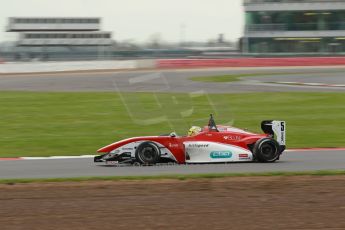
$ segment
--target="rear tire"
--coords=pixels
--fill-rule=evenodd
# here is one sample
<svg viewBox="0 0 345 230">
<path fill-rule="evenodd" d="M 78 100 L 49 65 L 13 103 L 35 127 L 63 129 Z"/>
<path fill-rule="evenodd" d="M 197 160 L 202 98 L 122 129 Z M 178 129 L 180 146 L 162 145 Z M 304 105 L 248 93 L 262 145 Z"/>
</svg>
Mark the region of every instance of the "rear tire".
<svg viewBox="0 0 345 230">
<path fill-rule="evenodd" d="M 253 150 L 254 155 L 259 162 L 274 162 L 278 160 L 280 156 L 280 152 L 279 150 L 280 148 L 278 143 L 276 140 L 269 138 L 265 138 L 258 140 L 255 144 Z"/>
<path fill-rule="evenodd" d="M 136 161 L 142 164 L 146 164 L 151 165 L 158 163 L 161 155 L 160 150 L 157 145 L 152 142 L 143 142 L 138 146 L 136 151 L 135 154 Z"/>
</svg>

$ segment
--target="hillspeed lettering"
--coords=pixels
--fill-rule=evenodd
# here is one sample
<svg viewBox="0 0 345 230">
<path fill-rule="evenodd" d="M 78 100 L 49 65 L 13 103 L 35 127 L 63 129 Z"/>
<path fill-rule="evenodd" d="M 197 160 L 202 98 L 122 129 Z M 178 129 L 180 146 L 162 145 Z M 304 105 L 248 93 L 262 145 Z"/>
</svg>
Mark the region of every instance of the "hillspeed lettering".
<svg viewBox="0 0 345 230">
<path fill-rule="evenodd" d="M 209 144 L 189 144 L 188 147 L 193 148 L 205 148 L 209 147 Z"/>
</svg>

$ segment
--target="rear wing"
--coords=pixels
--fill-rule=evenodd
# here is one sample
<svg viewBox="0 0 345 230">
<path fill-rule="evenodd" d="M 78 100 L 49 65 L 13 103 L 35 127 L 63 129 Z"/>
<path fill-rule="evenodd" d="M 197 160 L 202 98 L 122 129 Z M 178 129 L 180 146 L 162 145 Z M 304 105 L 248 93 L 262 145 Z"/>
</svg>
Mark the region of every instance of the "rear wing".
<svg viewBox="0 0 345 230">
<path fill-rule="evenodd" d="M 268 121 L 262 121 L 261 126 L 261 127 L 264 132 L 265 133 L 270 135 L 280 144 L 278 145 L 285 146 L 286 144 L 286 122 L 284 121 L 279 121 L 272 120 Z"/>
</svg>

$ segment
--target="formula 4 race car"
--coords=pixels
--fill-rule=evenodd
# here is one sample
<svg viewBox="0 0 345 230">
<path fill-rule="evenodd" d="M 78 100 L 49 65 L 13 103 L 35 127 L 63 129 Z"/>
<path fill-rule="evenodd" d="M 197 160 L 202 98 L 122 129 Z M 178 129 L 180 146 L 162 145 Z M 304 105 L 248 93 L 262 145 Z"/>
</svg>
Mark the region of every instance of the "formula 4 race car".
<svg viewBox="0 0 345 230">
<path fill-rule="evenodd" d="M 215 163 L 238 162 L 248 162 L 252 161 L 263 162 L 274 162 L 278 160 L 285 149 L 285 137 L 286 126 L 284 121 L 264 121 L 260 124 L 264 134 L 257 134 L 229 126 L 216 125 L 212 115 L 211 115 L 208 126 L 206 126 L 197 133 L 193 135 L 183 136 L 177 136 L 175 132 L 169 135 L 136 137 L 123 140 L 104 147 L 97 151 L 102 154 L 94 158 L 94 162 L 103 162 L 115 164 L 150 165 L 154 165 L 158 163 L 169 163 L 171 162 L 179 164 L 194 163 Z"/>
</svg>

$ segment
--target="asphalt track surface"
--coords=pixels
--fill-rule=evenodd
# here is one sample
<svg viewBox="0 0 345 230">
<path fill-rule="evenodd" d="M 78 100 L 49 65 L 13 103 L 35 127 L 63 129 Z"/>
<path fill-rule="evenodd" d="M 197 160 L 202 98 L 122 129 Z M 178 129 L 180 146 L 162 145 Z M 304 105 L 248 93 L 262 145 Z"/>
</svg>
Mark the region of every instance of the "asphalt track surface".
<svg viewBox="0 0 345 230">
<path fill-rule="evenodd" d="M 114 72 L 66 73 L 40 74 L 14 75 L 8 76 L 0 74 L 0 90 L 13 91 L 59 91 L 71 92 L 75 91 L 98 92 L 115 92 L 119 91 L 132 92 L 191 92 L 202 91 L 210 93 L 272 92 L 300 91 L 309 92 L 345 92 L 345 87 L 300 86 L 272 84 L 267 82 L 277 81 L 334 84 L 345 85 L 345 67 L 302 67 L 298 68 L 259 68 L 205 69 L 144 71 Z M 95 165 L 90 158 L 82 159 L 63 159 L 0 161 L 0 178 L 45 178 L 99 176 L 127 176 L 206 173 L 230 173 L 288 171 L 335 170 L 345 170 L 345 151 L 339 150 L 337 151 L 301 151 L 287 152 L 278 163 L 270 164 L 248 163 L 219 164 L 161 166 L 147 167 L 119 167 Z M 246 74 L 249 73 L 277 73 L 276 76 L 247 77 L 238 82 L 228 83 L 206 83 L 189 81 L 189 78 L 196 76 L 209 76 L 231 74 Z"/>
<path fill-rule="evenodd" d="M 19 178 L 55 178 L 78 177 L 113 176 L 150 176 L 159 175 L 182 174 L 217 173 L 247 173 L 270 172 L 312 171 L 317 170 L 345 170 L 345 155 L 344 151 L 333 150 L 331 151 L 317 151 L 299 151 L 287 152 L 282 155 L 281 160 L 274 163 L 258 163 L 254 162 L 246 163 L 210 164 L 180 165 L 150 166 L 133 167 L 135 166 L 123 166 L 119 167 L 113 166 L 107 166 L 102 163 L 93 163 L 93 158 L 77 159 L 64 159 L 42 160 L 29 160 L 7 161 L 0 161 L 0 179 Z"/>
<path fill-rule="evenodd" d="M 306 86 L 273 84 L 268 82 L 291 82 L 312 83 L 335 84 L 345 85 L 345 67 L 297 67 L 295 68 L 287 67 L 285 68 L 233 68 L 211 69 L 171 70 L 165 70 L 114 72 L 63 73 L 14 75 L 0 75 L 0 90 L 33 91 L 96 91 L 100 92 L 104 91 L 146 92 L 194 92 L 201 91 L 209 93 L 228 93 L 251 92 L 274 92 L 299 91 L 318 92 L 322 91 L 327 92 L 345 92 L 345 87 Z M 191 77 L 200 76 L 211 76 L 233 74 L 247 74 L 250 73 L 268 73 L 268 76 L 252 77 L 246 77 L 237 82 L 221 83 L 211 83 L 197 82 L 189 80 Z M 273 73 L 278 75 L 269 75 Z M 280 75 L 283 73 L 287 75 Z"/>
</svg>

